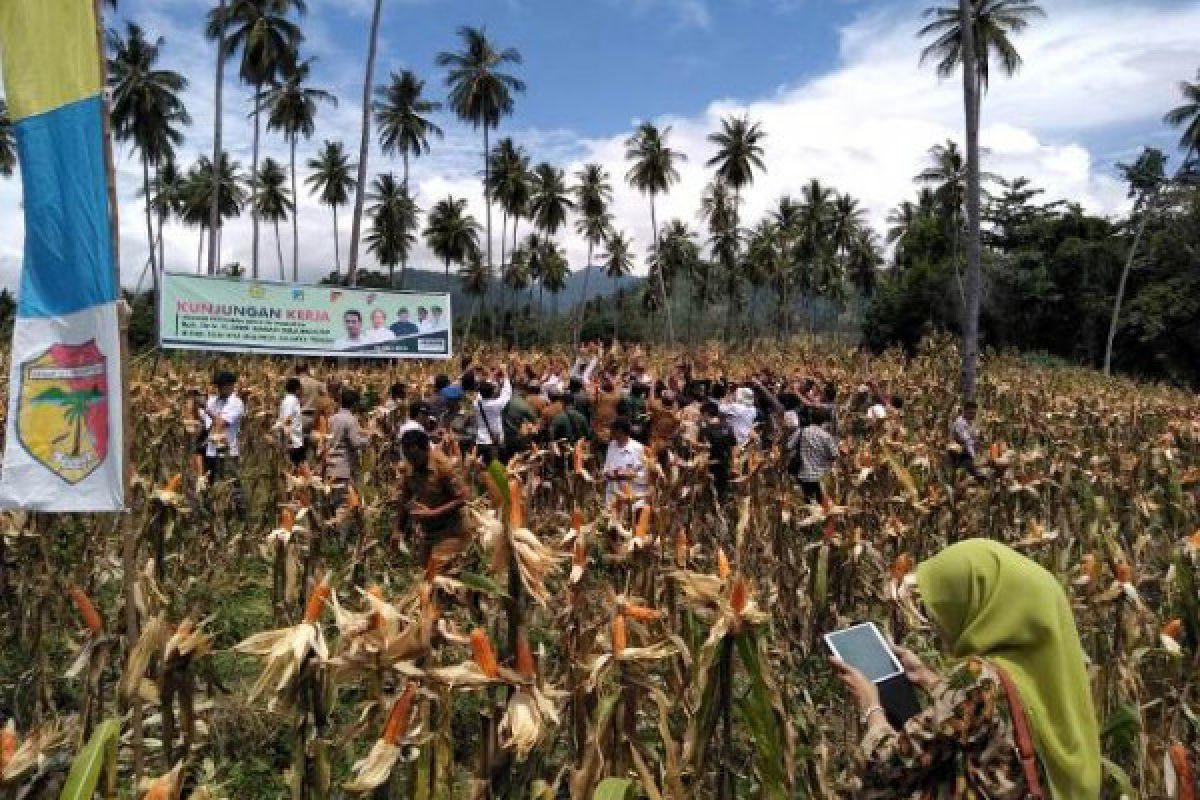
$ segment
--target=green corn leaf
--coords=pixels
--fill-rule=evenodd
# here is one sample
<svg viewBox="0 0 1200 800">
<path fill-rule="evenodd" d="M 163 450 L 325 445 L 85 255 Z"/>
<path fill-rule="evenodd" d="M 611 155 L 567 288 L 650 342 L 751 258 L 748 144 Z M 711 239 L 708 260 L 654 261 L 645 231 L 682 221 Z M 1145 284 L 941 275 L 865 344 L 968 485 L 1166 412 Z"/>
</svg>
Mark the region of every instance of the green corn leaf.
<svg viewBox="0 0 1200 800">
<path fill-rule="evenodd" d="M 497 460 L 492 460 L 487 467 L 487 471 L 497 486 L 505 507 L 507 507 L 510 501 L 510 496 L 507 471 L 504 465 Z"/>
<path fill-rule="evenodd" d="M 755 631 L 750 629 L 735 638 L 738 657 L 746 673 L 749 683 L 749 692 L 737 701 L 737 707 L 755 742 L 755 760 L 761 788 L 761 797 L 771 800 L 786 800 L 791 799 L 795 773 L 794 752 L 794 737 L 788 716 L 782 706 L 781 696 L 769 672 L 769 664 L 763 656 Z"/>
<path fill-rule="evenodd" d="M 1137 800 L 1138 795 L 1134 789 L 1128 773 L 1120 766 L 1106 758 L 1102 758 L 1103 771 L 1106 779 L 1114 785 L 1117 791 L 1117 796 L 1123 800 Z"/>
<path fill-rule="evenodd" d="M 489 577 L 478 573 L 464 572 L 458 576 L 458 580 L 470 589 L 495 598 L 509 599 L 511 595 Z"/>
<path fill-rule="evenodd" d="M 103 722 L 96 728 L 87 744 L 80 751 L 72 764 L 67 780 L 60 796 L 60 800 L 92 800 L 102 776 L 107 776 L 110 790 L 115 788 L 117 748 L 120 732 L 120 722 L 114 718 Z M 116 791 L 107 791 L 104 796 L 114 796 Z"/>
<path fill-rule="evenodd" d="M 629 779 L 605 778 L 597 787 L 593 795 L 593 800 L 636 800 L 635 782 Z"/>
</svg>

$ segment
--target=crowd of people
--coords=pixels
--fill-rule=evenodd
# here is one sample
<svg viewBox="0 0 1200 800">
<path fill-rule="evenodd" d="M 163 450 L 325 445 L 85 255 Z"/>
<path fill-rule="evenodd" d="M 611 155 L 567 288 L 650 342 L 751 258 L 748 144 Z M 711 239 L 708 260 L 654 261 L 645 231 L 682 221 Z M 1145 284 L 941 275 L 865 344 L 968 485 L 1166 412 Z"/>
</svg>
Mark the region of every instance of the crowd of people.
<svg viewBox="0 0 1200 800">
<path fill-rule="evenodd" d="M 440 493 L 423 484 L 425 470 L 442 471 L 443 462 L 470 458 L 506 462 L 533 447 L 553 443 L 569 449 L 584 440 L 602 454 L 606 503 L 624 499 L 636 509 L 653 491 L 646 469 L 651 458 L 664 465 L 705 452 L 716 501 L 728 500 L 736 457 L 749 449 L 778 450 L 797 491 L 807 503 L 829 503 L 824 483 L 839 457 L 839 437 L 879 430 L 903 414 L 903 397 L 870 380 L 844 395 L 836 384 L 805 375 L 782 375 L 767 370 L 733 377 L 704 363 L 682 360 L 665 375 L 653 375 L 636 349 L 619 355 L 596 343 L 583 347 L 573 361 L 551 359 L 536 367 L 514 355 L 505 363 L 481 364 L 464 357 L 459 375 L 437 374 L 427 386 L 395 383 L 387 387 L 386 399 L 371 412 L 381 423 L 371 429 L 382 436 L 368 436 L 361 422 L 363 389 L 343 384 L 335 369 L 324 382 L 313 376 L 309 364 L 300 361 L 284 385 L 276 425 L 280 445 L 295 470 L 305 466 L 319 474 L 341 496 L 358 481 L 360 457 L 366 448 L 378 445 L 384 458 L 396 465 L 397 520 L 425 531 L 458 527 L 445 521 L 462 506 L 447 499 L 465 494 L 448 483 Z M 237 376 L 223 371 L 213 377 L 213 393 L 192 403 L 199 434 L 196 449 L 199 468 L 208 481 L 237 476 L 240 425 L 246 408 L 236 392 Z M 974 426 L 976 407 L 969 402 L 949 428 L 956 464 L 977 480 L 986 477 L 977 465 L 978 433 Z"/>
<path fill-rule="evenodd" d="M 573 362 L 549 360 L 536 367 L 516 356 L 487 365 L 464 357 L 459 375 L 437 374 L 428 385 L 391 384 L 364 428 L 361 389 L 342 383 L 335 371 L 323 382 L 302 362 L 286 380 L 275 429 L 292 470 L 315 472 L 332 487 L 335 504 L 343 502 L 359 479 L 362 456 L 371 447 L 394 474 L 392 544 L 416 543 L 416 563 L 423 564 L 448 543 L 457 547 L 467 539 L 462 511 L 468 500 L 461 467 L 464 459 L 507 462 L 536 447 L 555 447 L 566 470 L 582 442 L 602 457 L 605 502 L 635 509 L 652 499 L 651 467 L 705 453 L 715 503 L 729 500 L 736 461 L 748 451 L 776 451 L 799 496 L 814 504 L 828 504 L 825 481 L 839 457 L 841 437 L 873 434 L 903 417 L 904 399 L 873 380 L 853 388 L 845 398 L 837 385 L 809 376 L 772 373 L 731 376 L 702 362 L 680 361 L 665 375 L 652 375 L 636 349 L 620 355 L 593 344 L 582 349 Z M 848 663 L 834 663 L 860 713 L 865 733 L 860 748 L 864 797 L 1095 797 L 1098 775 L 1095 715 L 1084 687 L 1082 652 L 1063 590 L 1042 568 L 998 543 L 973 540 L 950 548 L 918 570 L 917 596 L 950 653 L 964 660 L 949 674 L 940 676 L 903 648 L 895 648 L 910 682 L 929 698 L 924 710 L 897 731 L 883 714 L 877 685 Z M 237 376 L 222 371 L 213 378 L 213 393 L 192 403 L 199 432 L 194 456 L 206 480 L 238 479 L 239 434 L 246 407 L 236 392 Z M 947 428 L 947 445 L 955 466 L 977 482 L 988 476 L 978 463 L 977 405 L 968 402 Z M 1045 634 L 1031 639 L 1025 634 L 1034 627 Z"/>
</svg>

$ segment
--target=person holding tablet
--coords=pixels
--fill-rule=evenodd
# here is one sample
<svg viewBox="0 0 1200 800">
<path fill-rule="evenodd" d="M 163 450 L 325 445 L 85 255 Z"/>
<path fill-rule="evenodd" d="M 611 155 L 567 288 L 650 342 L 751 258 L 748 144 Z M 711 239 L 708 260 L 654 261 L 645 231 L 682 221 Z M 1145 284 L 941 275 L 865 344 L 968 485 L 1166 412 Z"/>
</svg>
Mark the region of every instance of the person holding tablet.
<svg viewBox="0 0 1200 800">
<path fill-rule="evenodd" d="M 918 566 L 917 584 L 923 606 L 956 665 L 944 677 L 929 669 L 910 651 L 894 648 L 909 681 L 927 694 L 927 707 L 897 730 L 887 721 L 876 684 L 860 670 L 835 657 L 833 665 L 857 703 L 864 726 L 857 798 L 957 798 L 1097 800 L 1101 784 L 1101 761 L 1098 729 L 1083 654 L 1069 602 L 1057 580 L 1039 565 L 998 542 L 974 538 L 954 545 Z"/>
</svg>

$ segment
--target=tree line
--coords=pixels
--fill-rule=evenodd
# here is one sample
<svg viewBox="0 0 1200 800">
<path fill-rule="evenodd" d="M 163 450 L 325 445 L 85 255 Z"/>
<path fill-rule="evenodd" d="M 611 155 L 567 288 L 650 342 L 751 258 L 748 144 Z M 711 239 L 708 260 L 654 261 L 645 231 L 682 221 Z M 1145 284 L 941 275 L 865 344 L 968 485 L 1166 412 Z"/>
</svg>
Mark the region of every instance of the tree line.
<svg viewBox="0 0 1200 800">
<path fill-rule="evenodd" d="M 1200 136 L 1200 80 L 1180 84 L 1184 103 L 1167 114 L 1166 123 L 1182 128 L 1183 164 L 1174 176 L 1146 177 L 1147 161 L 1123 169 L 1135 206 L 1128 220 L 1093 219 L 1066 201 L 1037 205 L 1038 192 L 1023 178 L 1007 180 L 982 170 L 978 134 L 983 101 L 994 73 L 1013 74 L 1022 64 L 1013 37 L 1045 12 L 1030 0 L 960 0 L 926 10 L 921 57 L 944 78 L 963 73 L 965 148 L 951 140 L 931 148 L 929 166 L 915 177 L 922 190 L 891 213 L 885 239 L 871 229 L 856 198 L 814 179 L 796 195 L 784 195 L 757 221 L 742 219 L 742 195 L 765 169 L 763 126 L 746 116 L 728 115 L 708 138 L 716 153 L 705 164 L 713 171 L 696 220 L 658 220 L 658 200 L 675 186 L 685 154 L 671 145 L 671 127 L 643 121 L 626 142 L 627 184 L 646 196 L 652 232 L 637 301 L 657 318 L 653 336 L 675 342 L 680 314 L 690 340 L 695 320 L 730 339 L 748 331 L 743 316 L 750 309 L 785 335 L 796 329 L 796 299 L 821 297 L 840 308 L 856 297 L 865 310 L 868 341 L 911 343 L 914 332 L 944 325 L 963 334 L 963 392 L 973 395 L 981 319 L 989 341 L 1038 347 L 1044 342 L 1016 321 L 1036 312 L 1037 303 L 1016 303 L 1009 316 L 999 299 L 1046 287 L 1020 269 L 1030 258 L 1030 226 L 1040 229 L 1039 270 L 1055 272 L 1047 260 L 1081 223 L 1123 267 L 1112 276 L 1099 268 L 1087 270 L 1088 302 L 1109 311 L 1073 318 L 1077 331 L 1099 330 L 1103 344 L 1080 344 L 1070 355 L 1108 366 L 1142 312 L 1147 260 L 1164 248 L 1162 228 L 1184 214 Z M 452 287 L 451 269 L 492 335 L 514 314 L 542 317 L 544 293 L 550 293 L 554 312 L 571 271 L 561 239 L 570 226 L 586 245 L 585 302 L 593 265 L 616 287 L 637 269 L 636 243 L 612 215 L 613 178 L 601 164 L 585 164 L 571 176 L 551 162 L 538 162 L 512 137 L 491 140 L 527 86 L 513 71 L 523 63 L 519 50 L 497 44 L 479 27 L 458 28 L 458 47 L 436 56 L 446 95 L 437 99 L 424 78 L 407 69 L 373 80 L 382 3 L 374 3 L 364 69 L 362 133 L 357 160 L 342 141 L 326 139 L 305 162 L 304 188 L 330 209 L 335 247 L 333 280 L 358 283 L 360 241 L 387 275 L 386 285 L 404 288 L 412 252 L 421 238 L 443 268 L 443 289 Z M 196 271 L 220 272 L 222 226 L 245 213 L 251 217 L 250 277 L 267 277 L 259 227 L 271 226 L 279 279 L 300 278 L 297 147 L 315 136 L 319 110 L 337 105 L 337 97 L 312 83 L 313 59 L 304 53 L 304 0 L 218 0 L 206 16 L 204 34 L 216 44 L 213 153 L 182 169 L 176 158 L 191 120 L 183 99 L 187 78 L 160 65 L 165 44 L 131 21 L 106 33 L 113 132 L 140 157 L 148 255 L 145 267 L 155 286 L 166 259 L 162 230 L 172 220 L 197 229 Z M 410 176 L 411 161 L 428 155 L 444 133 L 433 116 L 444 109 L 481 134 L 485 220 L 475 220 L 465 198 L 449 196 L 421 209 Z M 248 168 L 222 150 L 224 69 L 231 64 L 248 90 L 253 142 Z M 376 139 L 384 156 L 400 160 L 401 172 L 384 171 L 367 181 L 370 144 Z M 0 171 L 10 175 L 16 160 L 6 113 L 0 120 Z M 289 164 L 260 156 L 264 128 L 288 143 Z M 571 336 L 581 336 L 589 304 L 582 302 L 572 311 Z M 350 206 L 350 241 L 343 260 L 339 210 Z M 623 303 L 611 312 L 614 336 L 620 332 Z M 282 226 L 290 220 L 291 258 L 286 258 Z M 499 213 L 499 237 L 493 237 L 493 205 Z M 1060 338 L 1041 349 L 1059 352 Z M 1057 239 L 1045 231 L 1059 223 Z"/>
</svg>

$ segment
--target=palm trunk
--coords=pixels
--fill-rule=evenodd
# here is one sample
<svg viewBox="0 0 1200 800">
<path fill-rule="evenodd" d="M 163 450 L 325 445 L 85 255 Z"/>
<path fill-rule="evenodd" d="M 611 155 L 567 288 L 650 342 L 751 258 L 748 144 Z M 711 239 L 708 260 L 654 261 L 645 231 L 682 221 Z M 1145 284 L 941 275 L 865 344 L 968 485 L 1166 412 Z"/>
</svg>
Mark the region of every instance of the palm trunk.
<svg viewBox="0 0 1200 800">
<path fill-rule="evenodd" d="M 298 221 L 299 203 L 296 184 L 296 166 L 295 162 L 296 148 L 296 139 L 293 134 L 290 139 L 291 182 L 292 196 L 294 203 L 292 215 L 293 243 L 292 276 L 293 283 L 298 283 L 298 256 L 299 252 L 298 239 Z"/>
<path fill-rule="evenodd" d="M 157 224 L 158 252 L 159 256 L 158 261 L 160 271 L 165 273 L 165 248 L 163 240 L 163 231 L 166 214 L 161 212 L 157 216 Z M 155 168 L 155 181 L 156 191 L 160 196 L 161 200 L 162 186 L 160 164 L 156 163 Z"/>
<path fill-rule="evenodd" d="M 1112 311 L 1106 344 L 1103 367 L 1103 371 L 1106 376 L 1110 375 L 1113 349 L 1119 319 L 1119 315 L 1125 293 L 1128 277 L 1130 273 L 1150 215 L 1150 206 L 1139 201 L 1139 206 L 1143 207 L 1138 226 L 1120 277 Z"/>
<path fill-rule="evenodd" d="M 277 246 L 279 269 L 280 278 L 281 282 L 286 282 L 286 272 L 283 253 L 278 219 L 274 220 L 275 235 Z"/>
<path fill-rule="evenodd" d="M 158 272 L 156 262 L 152 208 L 151 207 L 151 197 L 148 159 L 143 151 L 142 155 L 143 177 L 143 187 L 145 202 L 145 217 L 148 240 L 150 268 L 152 273 L 152 285 L 156 298 L 158 290 Z"/>
<path fill-rule="evenodd" d="M 203 245 L 206 232 L 202 225 L 198 241 L 197 256 L 197 275 L 202 274 L 203 266 Z"/>
<path fill-rule="evenodd" d="M 450 260 L 448 257 L 445 259 L 444 272 L 444 291 L 448 293 L 450 290 L 450 285 L 449 272 Z"/>
<path fill-rule="evenodd" d="M 672 315 L 669 299 L 667 295 L 663 270 L 660 264 L 657 270 L 658 276 L 659 288 L 662 298 L 667 323 L 668 345 L 674 345 L 674 333 Z M 654 261 L 658 262 L 658 231 L 656 221 L 654 194 L 650 195 L 650 200 L 652 227 L 652 246 Z"/>
<path fill-rule="evenodd" d="M 965 400 L 975 400 L 979 346 L 979 322 L 981 283 L 980 196 L 979 134 L 980 102 L 974 36 L 974 7 L 971 0 L 960 0 L 960 27 L 962 31 L 963 73 L 967 152 L 967 210 L 968 232 L 967 241 L 966 306 L 964 316 L 962 364 L 962 388 Z"/>
<path fill-rule="evenodd" d="M 613 341 L 615 344 L 618 339 L 621 313 L 622 298 L 620 297 L 617 285 L 617 278 L 615 275 L 612 277 L 613 295 L 616 299 L 616 307 L 614 312 L 613 335 Z"/>
<path fill-rule="evenodd" d="M 503 280 L 506 267 L 506 247 L 508 223 L 509 214 L 505 208 L 502 212 L 502 228 L 500 246 L 501 264 L 497 276 L 501 287 L 500 292 L 501 294 L 499 306 L 499 313 L 493 315 L 491 332 L 494 338 L 500 327 L 501 323 L 499 317 L 502 316 L 504 301 Z M 489 277 L 488 291 L 491 287 Z M 497 306 L 493 302 L 493 307 Z"/>
<path fill-rule="evenodd" d="M 361 220 L 365 196 L 370 138 L 371 93 L 382 4 L 382 0 L 375 0 L 371 26 L 363 92 L 361 136 L 358 170 L 358 179 L 352 221 L 351 239 L 348 260 L 348 285 L 355 286 L 357 279 L 359 242 L 361 230 Z"/>
<path fill-rule="evenodd" d="M 406 196 L 411 199 L 409 179 L 410 170 L 409 167 L 409 155 L 406 149 L 403 153 L 403 184 Z M 406 249 L 401 258 L 400 287 L 401 291 L 405 288 L 408 257 L 407 250 Z M 389 278 L 389 286 L 391 282 Z"/>
<path fill-rule="evenodd" d="M 488 124 L 483 124 L 483 157 L 485 169 L 484 174 L 484 188 L 486 241 L 486 259 L 487 281 L 490 282 L 493 268 L 492 255 L 492 229 L 491 200 L 488 188 L 490 184 L 490 173 Z"/>
<path fill-rule="evenodd" d="M 331 205 L 333 218 L 335 257 L 335 274 L 340 277 L 340 264 L 339 241 L 337 214 L 337 203 Z"/>
<path fill-rule="evenodd" d="M 588 299 L 588 284 L 590 276 L 591 267 L 591 263 L 593 256 L 594 242 L 589 239 L 588 246 L 588 253 L 581 299 L 577 304 L 576 311 L 576 319 L 573 340 L 574 348 L 578 348 L 581 336 L 581 330 Z"/>
<path fill-rule="evenodd" d="M 220 214 L 218 181 L 220 160 L 222 152 L 222 102 L 225 58 L 226 54 L 224 17 L 226 10 L 226 0 L 219 0 L 218 12 L 219 30 L 215 84 L 214 115 L 214 138 L 212 162 L 213 174 L 213 195 L 210 202 L 208 271 L 209 275 L 216 274 L 219 264 L 218 232 L 220 224 Z"/>
<path fill-rule="evenodd" d="M 261 118 L 260 112 L 261 100 L 261 84 L 255 87 L 254 125 L 252 149 L 252 163 L 250 188 L 251 196 L 250 204 L 252 227 L 252 235 L 251 274 L 256 281 L 259 277 L 259 241 L 258 184 L 258 164 L 259 158 Z"/>
</svg>

